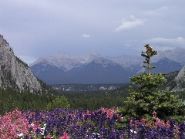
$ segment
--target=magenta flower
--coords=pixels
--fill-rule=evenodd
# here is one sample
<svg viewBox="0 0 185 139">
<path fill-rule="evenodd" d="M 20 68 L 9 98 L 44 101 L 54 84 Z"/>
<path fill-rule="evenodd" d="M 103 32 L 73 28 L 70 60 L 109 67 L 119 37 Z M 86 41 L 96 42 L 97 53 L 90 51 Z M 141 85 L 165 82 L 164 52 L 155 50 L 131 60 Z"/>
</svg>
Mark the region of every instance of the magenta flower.
<svg viewBox="0 0 185 139">
<path fill-rule="evenodd" d="M 64 136 L 62 136 L 58 139 L 70 139 L 70 137 L 65 131 L 63 135 Z"/>
<path fill-rule="evenodd" d="M 20 138 L 18 137 L 23 136 L 28 134 L 29 126 L 28 120 L 27 120 L 25 116 L 23 116 L 22 112 L 16 109 L 16 110 L 13 111 L 5 114 L 4 116 L 0 117 L 0 137 L 1 139 L 16 138 Z"/>
</svg>

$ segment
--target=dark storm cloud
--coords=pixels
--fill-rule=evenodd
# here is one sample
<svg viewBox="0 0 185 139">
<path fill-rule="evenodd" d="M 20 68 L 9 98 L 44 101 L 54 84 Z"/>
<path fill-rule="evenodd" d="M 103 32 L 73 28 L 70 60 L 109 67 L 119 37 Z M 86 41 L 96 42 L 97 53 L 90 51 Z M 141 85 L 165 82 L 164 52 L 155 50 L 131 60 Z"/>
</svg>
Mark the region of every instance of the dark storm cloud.
<svg viewBox="0 0 185 139">
<path fill-rule="evenodd" d="M 17 54 L 29 62 L 35 58 L 49 55 L 53 55 L 57 53 L 67 53 L 73 55 L 84 55 L 90 53 L 99 53 L 103 55 L 118 55 L 140 51 L 144 43 L 151 43 L 160 47 L 185 47 L 184 43 L 185 33 L 185 11 L 184 13 L 185 5 L 185 1 L 183 0 L 134 0 L 8 0 L 4 1 L 0 1 L 0 33 L 5 36 Z"/>
</svg>

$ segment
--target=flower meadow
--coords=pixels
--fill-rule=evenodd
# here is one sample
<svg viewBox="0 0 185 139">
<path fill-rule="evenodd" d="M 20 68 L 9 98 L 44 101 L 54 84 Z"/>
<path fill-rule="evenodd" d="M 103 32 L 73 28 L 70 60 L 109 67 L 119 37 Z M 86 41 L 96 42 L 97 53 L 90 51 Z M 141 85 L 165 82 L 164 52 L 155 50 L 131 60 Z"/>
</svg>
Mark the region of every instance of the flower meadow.
<svg viewBox="0 0 185 139">
<path fill-rule="evenodd" d="M 153 120 L 149 121 L 143 118 L 139 120 L 133 119 L 126 121 L 122 116 L 118 114 L 116 109 L 101 108 L 101 109 L 95 111 L 81 110 L 61 109 L 57 109 L 50 111 L 21 111 L 17 109 L 7 113 L 0 117 L 0 139 L 126 139 L 130 138 L 135 139 L 140 139 L 144 138 L 149 139 L 157 139 L 162 138 L 169 139 L 178 138 L 185 139 L 185 123 L 177 123 L 173 121 L 163 121 L 158 118 L 156 113 L 153 114 Z"/>
</svg>

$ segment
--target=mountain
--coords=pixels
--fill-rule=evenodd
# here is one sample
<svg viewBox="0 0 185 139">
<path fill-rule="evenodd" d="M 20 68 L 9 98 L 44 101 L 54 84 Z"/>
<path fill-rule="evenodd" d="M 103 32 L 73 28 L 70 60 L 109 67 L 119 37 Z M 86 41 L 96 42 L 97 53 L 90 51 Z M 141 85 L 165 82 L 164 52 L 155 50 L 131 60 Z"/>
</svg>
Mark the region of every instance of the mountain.
<svg viewBox="0 0 185 139">
<path fill-rule="evenodd" d="M 154 58 L 158 60 L 163 58 L 167 58 L 181 64 L 181 65 L 185 65 L 185 48 L 177 47 L 176 48 L 168 50 L 163 51 L 159 51 L 157 56 Z"/>
<path fill-rule="evenodd" d="M 143 59 L 140 55 L 121 55 L 123 56 L 112 57 L 108 57 L 108 59 L 109 59 L 120 65 L 124 67 L 130 67 L 134 66 L 139 65 L 142 63 Z"/>
<path fill-rule="evenodd" d="M 181 64 L 177 62 L 172 60 L 165 57 L 161 59 L 153 64 L 156 68 L 152 71 L 155 73 L 169 73 L 175 71 L 179 71 L 182 67 L 182 65 Z"/>
<path fill-rule="evenodd" d="M 64 75 L 67 76 L 65 75 L 66 71 L 62 67 L 60 68 L 53 65 L 41 63 L 37 63 L 39 64 L 36 64 L 32 66 L 31 67 L 32 71 L 36 77 L 37 76 L 40 79 L 47 83 L 48 84 L 57 84 L 61 82 L 61 80 L 64 80 Z"/>
<path fill-rule="evenodd" d="M 93 83 L 94 84 L 101 83 L 105 84 L 106 83 L 126 83 L 128 82 L 130 77 L 138 73 L 143 72 L 142 65 L 142 59 L 136 56 L 136 59 L 132 56 L 127 56 L 126 55 L 125 60 L 123 56 L 111 58 L 109 56 L 108 58 L 92 55 L 94 56 L 89 56 L 89 58 L 71 58 L 63 56 L 60 56 L 60 58 L 56 57 L 52 57 L 51 61 L 51 57 L 47 58 L 43 59 L 45 58 L 40 59 L 34 63 L 31 67 L 31 68 L 33 72 L 38 78 L 43 80 L 44 81 L 49 84 L 70 84 L 74 83 L 78 84 L 82 83 L 83 84 L 89 84 Z M 175 61 L 165 57 L 161 57 L 160 59 L 156 59 L 153 63 L 153 65 L 157 67 L 153 70 L 153 72 L 158 73 L 167 73 L 179 70 L 182 68 L 181 64 Z"/>
<path fill-rule="evenodd" d="M 106 84 L 115 83 L 125 83 L 129 81 L 129 77 L 133 75 L 133 71 L 128 68 L 124 68 L 118 64 L 115 63 L 110 60 L 103 58 L 97 58 L 99 59 L 95 59 L 89 63 L 83 65 L 79 67 L 72 69 L 69 73 L 72 78 L 73 76 L 73 82 L 76 83 L 89 83 L 87 84 L 94 83 L 102 83 Z"/>
<path fill-rule="evenodd" d="M 79 57 L 73 57 L 66 55 L 57 55 L 55 56 L 50 56 L 46 58 L 40 58 L 34 62 L 31 66 L 34 65 L 48 65 L 59 68 L 63 68 L 63 70 L 67 71 L 73 69 L 71 68 L 77 67 L 82 64 L 86 62 L 85 59 L 86 61 L 86 59 Z"/>
<path fill-rule="evenodd" d="M 171 72 L 165 75 L 167 79 L 166 87 L 168 91 L 169 90 L 175 92 L 180 92 L 185 91 L 185 66 L 183 67 L 179 70 L 174 72 Z"/>
<path fill-rule="evenodd" d="M 124 68 L 120 65 L 108 59 L 100 57 L 94 57 L 94 59 L 92 59 L 86 63 L 82 63 L 75 67 L 69 70 L 65 70 L 65 68 L 64 67 L 60 67 L 60 68 L 54 65 L 47 63 L 42 62 L 32 65 L 31 68 L 33 72 L 36 76 L 44 81 L 49 84 L 67 84 L 71 83 L 84 84 L 90 84 L 105 83 L 103 84 L 110 83 L 125 83 L 129 81 L 129 77 L 133 75 L 135 73 L 134 69 L 128 68 Z"/>
<path fill-rule="evenodd" d="M 168 86 L 169 90 L 176 91 L 174 92 L 184 91 L 185 89 L 185 65 L 176 75 L 170 82 L 169 80 Z"/>
<path fill-rule="evenodd" d="M 12 88 L 16 90 L 23 91 L 38 92 L 42 91 L 42 87 L 41 84 L 33 74 L 31 70 L 28 65 L 24 63 L 24 62 L 14 55 L 14 53 L 12 49 L 9 45 L 7 41 L 4 39 L 2 35 L 0 35 L 0 87 L 5 89 L 6 88 Z"/>
</svg>

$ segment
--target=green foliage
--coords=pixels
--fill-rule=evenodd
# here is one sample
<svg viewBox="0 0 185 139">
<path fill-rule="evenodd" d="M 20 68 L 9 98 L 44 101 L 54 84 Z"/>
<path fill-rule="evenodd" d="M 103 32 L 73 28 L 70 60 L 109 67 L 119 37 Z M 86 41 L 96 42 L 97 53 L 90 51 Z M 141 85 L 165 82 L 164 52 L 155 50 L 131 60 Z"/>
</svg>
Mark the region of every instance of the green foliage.
<svg viewBox="0 0 185 139">
<path fill-rule="evenodd" d="M 46 94 L 47 93 L 39 94 L 33 94 L 29 92 L 18 92 L 12 89 L 5 89 L 7 90 L 0 89 L 0 114 L 2 114 L 6 112 L 8 112 L 16 108 L 18 108 L 21 110 L 46 110 L 54 108 L 58 108 L 60 107 L 67 108 L 70 106 L 68 100 L 63 96 L 59 96 L 55 94 L 50 93 Z"/>
<path fill-rule="evenodd" d="M 38 94 L 34 94 L 27 92 L 23 92 L 21 93 L 16 91 L 12 89 L 8 89 L 4 90 L 5 89 L 0 89 L 0 114 L 2 114 L 6 112 L 11 111 L 13 109 L 18 108 L 22 110 L 45 110 L 48 103 L 51 102 L 54 97 L 50 95 L 42 94 L 44 95 Z"/>
<path fill-rule="evenodd" d="M 46 110 L 59 107 L 69 107 L 69 103 L 70 104 L 70 108 L 79 109 L 88 109 L 93 110 L 98 109 L 101 107 L 115 107 L 113 106 L 119 107 L 123 107 L 123 99 L 125 99 L 128 95 L 128 85 L 124 85 L 123 88 L 113 91 L 103 92 L 105 91 L 89 92 L 67 92 L 63 93 L 59 92 L 55 92 L 52 90 L 50 90 L 46 93 L 34 94 L 27 92 L 18 92 L 12 89 L 5 89 L 7 90 L 0 89 L 0 115 L 4 113 L 12 110 L 16 108 L 18 108 L 22 110 Z"/>
<path fill-rule="evenodd" d="M 185 107 L 181 100 L 171 92 L 166 91 L 161 89 L 161 87 L 165 81 L 165 77 L 161 74 L 146 74 L 144 73 L 137 76 L 134 76 L 131 80 L 132 85 L 129 90 L 129 96 L 126 101 L 124 101 L 125 106 L 123 112 L 124 114 L 135 117 L 141 117 L 147 114 L 151 114 L 151 116 L 154 111 L 156 111 L 159 117 L 162 118 L 167 118 L 171 116 L 179 115 L 183 115 L 184 113 Z"/>
<path fill-rule="evenodd" d="M 70 104 L 70 108 L 79 109 L 87 109 L 94 110 L 98 109 L 102 107 L 108 107 L 106 108 L 115 107 L 123 107 L 123 99 L 125 99 L 128 95 L 128 88 L 129 87 L 125 86 L 124 87 L 118 90 L 113 91 L 109 91 L 105 92 L 104 91 L 90 92 L 64 92 L 61 94 L 68 98 Z"/>
<path fill-rule="evenodd" d="M 179 123 L 181 123 L 185 121 L 185 117 L 184 116 L 180 116 L 176 115 L 169 118 Z"/>
<path fill-rule="evenodd" d="M 132 83 L 142 90 L 147 89 L 147 90 L 152 89 L 154 89 L 161 86 L 164 82 L 165 84 L 166 79 L 165 78 L 162 74 L 147 74 L 143 73 L 137 76 L 132 77 L 131 80 Z"/>
<path fill-rule="evenodd" d="M 70 105 L 66 97 L 64 96 L 58 96 L 54 99 L 49 103 L 48 102 L 47 109 L 49 110 L 57 108 L 69 108 L 70 106 Z"/>
</svg>

